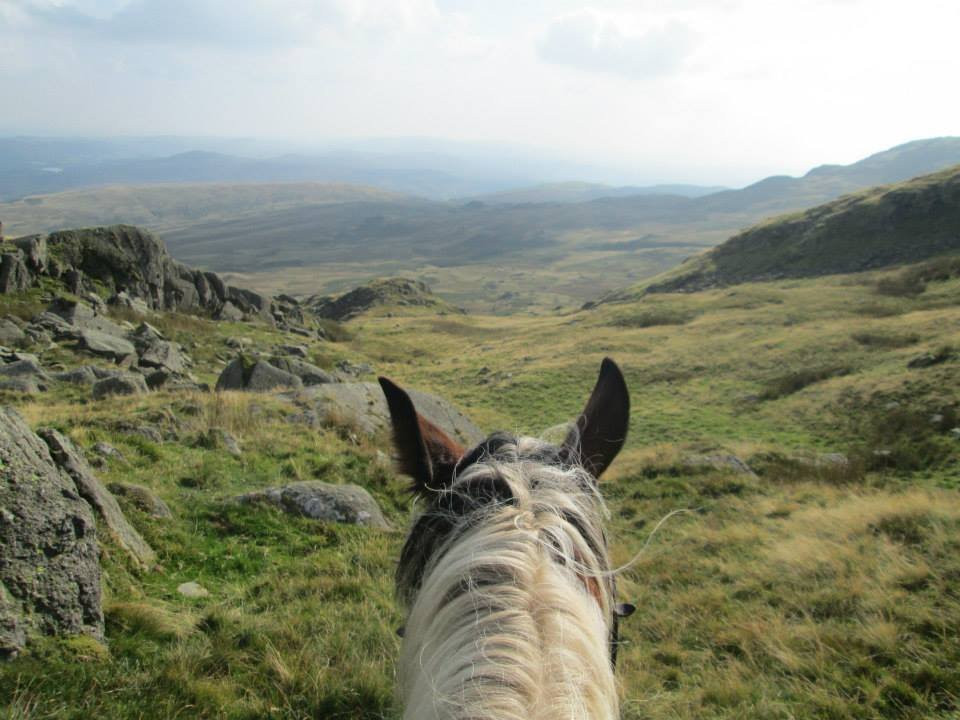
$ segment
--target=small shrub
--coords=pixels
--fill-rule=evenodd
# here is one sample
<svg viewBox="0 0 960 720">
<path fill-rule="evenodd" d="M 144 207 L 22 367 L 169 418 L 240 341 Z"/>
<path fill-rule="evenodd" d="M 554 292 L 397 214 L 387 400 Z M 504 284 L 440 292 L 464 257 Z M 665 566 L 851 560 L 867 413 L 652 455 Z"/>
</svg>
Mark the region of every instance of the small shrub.
<svg viewBox="0 0 960 720">
<path fill-rule="evenodd" d="M 793 394 L 813 384 L 835 377 L 843 376 L 852 372 L 852 368 L 845 366 L 828 366 L 819 368 L 808 368 L 795 371 L 776 377 L 768 381 L 765 389 L 760 396 L 762 400 L 773 400 Z"/>
<path fill-rule="evenodd" d="M 859 332 L 850 336 L 857 343 L 866 347 L 888 349 L 893 349 L 905 347 L 918 343 L 921 338 L 915 334 L 906 334 Z"/>
</svg>

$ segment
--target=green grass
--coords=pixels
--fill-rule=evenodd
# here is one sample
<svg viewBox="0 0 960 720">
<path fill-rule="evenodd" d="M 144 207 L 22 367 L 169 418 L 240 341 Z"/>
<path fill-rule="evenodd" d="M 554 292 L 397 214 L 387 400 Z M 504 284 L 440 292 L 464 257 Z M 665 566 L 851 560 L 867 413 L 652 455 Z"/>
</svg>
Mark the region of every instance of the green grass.
<svg viewBox="0 0 960 720">
<path fill-rule="evenodd" d="M 311 357 L 367 363 L 402 384 L 448 396 L 486 428 L 538 433 L 574 417 L 590 391 L 602 356 L 612 356 L 623 366 L 632 395 L 631 428 L 627 446 L 603 482 L 615 563 L 632 563 L 619 580 L 620 593 L 639 610 L 625 623 L 618 671 L 625 718 L 865 719 L 954 717 L 960 710 L 960 486 L 960 442 L 950 431 L 960 423 L 960 363 L 953 357 L 929 368 L 907 369 L 916 354 L 960 344 L 960 278 L 929 279 L 919 295 L 878 296 L 875 275 L 771 283 L 629 301 L 563 315 L 468 316 L 394 312 L 360 317 L 345 325 L 349 340 L 310 343 Z M 154 519 L 122 500 L 127 516 L 158 552 L 158 566 L 141 572 L 109 541 L 103 547 L 107 646 L 76 640 L 36 642 L 22 658 L 0 667 L 0 693 L 6 718 L 394 718 L 400 713 L 393 697 L 401 615 L 392 598 L 392 574 L 411 510 L 404 483 L 382 461 L 385 439 L 355 441 L 333 429 L 314 430 L 287 422 L 295 408 L 279 399 L 242 393 L 153 395 L 89 403 L 83 391 L 61 387 L 32 399 L 11 396 L 33 426 L 55 424 L 86 449 L 103 440 L 119 447 L 127 462 L 111 460 L 99 473 L 105 482 L 134 482 L 154 490 L 173 509 L 173 519 Z M 322 525 L 265 507 L 234 506 L 223 500 L 265 486 L 310 479 L 358 483 L 374 494 L 395 531 Z M 155 322 L 190 349 L 200 378 L 211 382 L 234 352 L 225 342 L 243 336 L 262 349 L 291 339 L 265 326 L 171 316 Z M 733 453 L 750 463 L 756 477 L 689 465 L 689 455 Z M 212 427 L 224 427 L 241 440 L 240 459 L 202 440 Z M 123 429 L 147 423 L 175 439 L 155 444 Z M 650 315 L 688 318 L 684 324 L 618 324 L 617 319 Z M 201 583 L 211 596 L 188 601 L 175 588 L 188 580 Z M 820 461 L 825 452 L 845 452 L 849 463 L 833 465 Z M 860 309 L 876 301 L 897 312 L 867 315 Z M 78 362 L 67 348 L 49 356 Z M 660 519 L 675 514 L 650 538 Z"/>
</svg>

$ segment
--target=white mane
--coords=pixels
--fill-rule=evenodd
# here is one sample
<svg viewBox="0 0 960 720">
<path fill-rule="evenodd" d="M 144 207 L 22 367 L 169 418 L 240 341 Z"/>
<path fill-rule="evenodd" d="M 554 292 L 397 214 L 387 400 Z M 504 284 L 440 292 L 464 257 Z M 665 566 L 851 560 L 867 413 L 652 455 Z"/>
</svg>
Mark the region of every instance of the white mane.
<svg viewBox="0 0 960 720">
<path fill-rule="evenodd" d="M 400 663 L 400 693 L 405 706 L 404 718 L 415 720 L 611 720 L 618 717 L 618 699 L 609 646 L 614 601 L 602 521 L 607 516 L 594 479 L 578 467 L 558 467 L 535 459 L 551 446 L 532 438 L 522 438 L 497 448 L 495 454 L 467 467 L 455 479 L 449 493 L 465 493 L 491 477 L 509 490 L 510 500 L 490 502 L 466 514 L 444 517 L 451 530 L 423 563 L 416 587 L 403 587 L 404 568 L 400 567 L 400 597 L 410 604 Z M 416 548 L 416 524 L 407 545 Z"/>
</svg>

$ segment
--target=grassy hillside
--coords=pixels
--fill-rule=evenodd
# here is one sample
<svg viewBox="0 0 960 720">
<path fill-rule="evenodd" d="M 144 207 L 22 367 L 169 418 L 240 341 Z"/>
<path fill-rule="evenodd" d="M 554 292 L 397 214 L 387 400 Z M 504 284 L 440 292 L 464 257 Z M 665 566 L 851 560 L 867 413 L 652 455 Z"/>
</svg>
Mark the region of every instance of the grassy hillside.
<svg viewBox="0 0 960 720">
<path fill-rule="evenodd" d="M 662 281 L 653 283 L 649 289 L 666 291 L 730 284 L 752 280 L 785 277 L 800 277 L 856 271 L 919 260 L 939 254 L 960 250 L 960 165 L 951 169 L 895 185 L 879 187 L 801 212 L 776 218 L 742 232 L 716 248 L 680 268 Z"/>
<path fill-rule="evenodd" d="M 628 445 L 604 482 L 616 563 L 634 562 L 620 577 L 621 592 L 640 609 L 624 625 L 619 669 L 625 718 L 948 718 L 960 711 L 960 494 L 960 393 L 960 279 L 930 279 L 921 292 L 892 296 L 881 289 L 906 270 L 756 284 L 685 294 L 657 295 L 571 314 L 503 317 L 378 312 L 349 321 L 350 342 L 311 344 L 311 359 L 327 366 L 341 358 L 365 362 L 404 384 L 445 394 L 486 427 L 538 433 L 574 416 L 590 389 L 601 357 L 611 355 L 624 367 L 633 398 Z M 400 481 L 378 456 L 387 439 L 366 442 L 336 428 L 313 429 L 290 422 L 291 407 L 262 394 L 154 395 L 92 404 L 79 392 L 61 389 L 34 398 L 6 395 L 35 424 L 54 424 L 86 448 L 103 439 L 121 448 L 127 462 L 109 461 L 103 478 L 146 484 L 171 505 L 173 520 L 155 520 L 128 506 L 128 516 L 159 552 L 160 566 L 140 575 L 109 543 L 104 550 L 108 644 L 46 642 L 0 669 L 0 694 L 9 718 L 396 718 L 392 694 L 400 615 L 392 600 L 391 575 L 411 508 Z M 361 483 L 379 500 L 396 532 L 313 524 L 268 510 L 225 506 L 224 497 L 287 480 L 313 478 Z M 267 328 L 172 315 L 158 322 L 197 358 L 200 379 L 211 379 L 230 356 L 227 338 L 243 336 L 264 347 L 283 339 Z M 231 429 L 243 442 L 240 459 L 196 441 L 211 426 Z M 125 431 L 129 424 L 155 424 L 169 435 L 160 445 Z M 701 460 L 735 453 L 757 472 L 753 476 Z M 175 587 L 197 580 L 212 592 L 208 598 L 185 599 Z M 35 298 L 7 299 L 1 312 L 30 313 Z M 68 359 L 63 349 L 44 351 L 44 362 Z M 907 367 L 913 357 L 933 358 L 926 367 Z M 681 509 L 653 535 L 659 520 Z"/>
</svg>

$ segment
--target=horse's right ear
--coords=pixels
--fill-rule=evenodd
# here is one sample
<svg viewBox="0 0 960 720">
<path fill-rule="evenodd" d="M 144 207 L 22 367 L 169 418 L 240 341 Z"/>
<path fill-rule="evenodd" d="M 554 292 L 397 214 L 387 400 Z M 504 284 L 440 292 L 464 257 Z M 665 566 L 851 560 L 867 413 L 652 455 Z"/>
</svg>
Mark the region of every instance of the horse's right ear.
<svg viewBox="0 0 960 720">
<path fill-rule="evenodd" d="M 379 377 L 378 381 L 384 393 L 391 417 L 398 471 L 413 478 L 413 491 L 422 493 L 442 490 L 451 483 L 457 462 L 464 455 L 464 448 L 451 438 L 438 427 L 416 412 L 413 402 L 407 392 L 385 377 Z"/>
<path fill-rule="evenodd" d="M 603 358 L 598 379 L 585 408 L 564 443 L 564 450 L 575 459 L 595 478 L 599 478 L 619 452 L 625 441 L 629 424 L 630 408 L 629 396 L 625 380 L 621 371 L 614 361 L 609 358 Z"/>
</svg>

